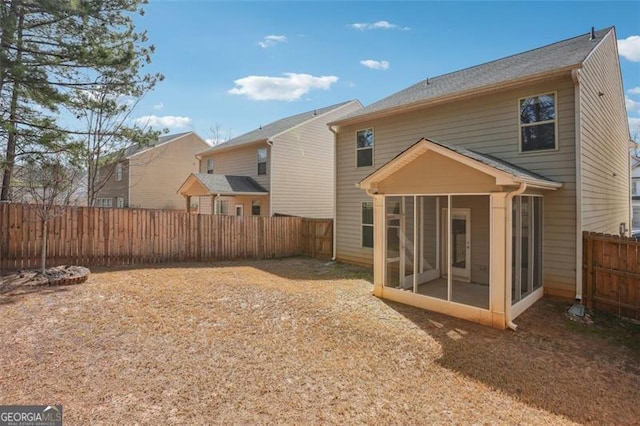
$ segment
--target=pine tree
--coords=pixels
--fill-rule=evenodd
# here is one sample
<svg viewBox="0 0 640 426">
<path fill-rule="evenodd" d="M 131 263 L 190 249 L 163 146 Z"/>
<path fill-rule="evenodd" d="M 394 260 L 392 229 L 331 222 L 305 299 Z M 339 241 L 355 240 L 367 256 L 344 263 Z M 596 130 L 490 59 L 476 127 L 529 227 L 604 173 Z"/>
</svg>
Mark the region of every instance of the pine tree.
<svg viewBox="0 0 640 426">
<path fill-rule="evenodd" d="M 9 200 L 12 173 L 17 159 L 31 154 L 63 153 L 85 149 L 84 139 L 95 129 L 74 129 L 60 122 L 60 108 L 68 107 L 78 114 L 80 107 L 77 95 L 78 90 L 93 91 L 108 91 L 113 94 L 139 96 L 151 89 L 163 76 L 156 74 L 141 74 L 143 67 L 148 64 L 154 49 L 148 42 L 145 32 L 137 32 L 131 16 L 135 13 L 143 13 L 142 6 L 147 0 L 0 0 L 0 118 L 0 145 L 3 150 L 3 176 L 0 200 Z M 76 139 L 63 138 L 61 134 L 75 135 Z"/>
</svg>

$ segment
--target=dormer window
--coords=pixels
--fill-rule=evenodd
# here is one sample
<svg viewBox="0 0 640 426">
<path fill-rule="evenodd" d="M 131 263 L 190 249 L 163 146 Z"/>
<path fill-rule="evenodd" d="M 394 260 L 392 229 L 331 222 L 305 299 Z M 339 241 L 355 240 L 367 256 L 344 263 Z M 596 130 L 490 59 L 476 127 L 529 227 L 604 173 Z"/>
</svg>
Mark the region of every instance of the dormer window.
<svg viewBox="0 0 640 426">
<path fill-rule="evenodd" d="M 519 110 L 520 152 L 528 152 L 548 150 L 553 150 L 557 148 L 557 126 L 556 103 L 556 93 L 545 94 L 523 98 L 519 99 Z"/>
</svg>

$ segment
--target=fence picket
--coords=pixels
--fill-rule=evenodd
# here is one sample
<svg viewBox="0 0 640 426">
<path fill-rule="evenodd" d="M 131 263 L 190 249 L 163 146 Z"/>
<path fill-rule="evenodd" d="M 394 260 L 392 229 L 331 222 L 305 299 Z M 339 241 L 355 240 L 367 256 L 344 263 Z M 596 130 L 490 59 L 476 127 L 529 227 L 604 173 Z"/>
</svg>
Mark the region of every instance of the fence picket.
<svg viewBox="0 0 640 426">
<path fill-rule="evenodd" d="M 586 255 L 583 259 L 584 269 L 583 285 L 586 290 L 586 301 L 587 307 L 597 310 L 604 311 L 631 318 L 640 319 L 640 272 L 639 261 L 640 241 L 633 238 L 628 238 L 612 235 L 587 232 L 583 232 L 583 243 Z"/>
<path fill-rule="evenodd" d="M 327 258 L 332 257 L 332 240 L 333 224 L 331 219 L 311 219 L 296 217 L 246 217 L 204 215 L 175 211 L 81 207 L 73 207 L 66 210 L 49 222 L 47 258 L 48 265 L 77 264 L 88 266 L 143 264 L 164 262 L 257 259 L 299 255 Z M 0 203 L 0 271 L 33 268 L 39 265 L 41 252 L 42 224 L 38 219 L 36 207 L 22 204 Z M 626 262 L 631 266 L 636 265 L 638 260 L 634 258 Z M 625 294 L 638 294 L 629 290 Z"/>
</svg>

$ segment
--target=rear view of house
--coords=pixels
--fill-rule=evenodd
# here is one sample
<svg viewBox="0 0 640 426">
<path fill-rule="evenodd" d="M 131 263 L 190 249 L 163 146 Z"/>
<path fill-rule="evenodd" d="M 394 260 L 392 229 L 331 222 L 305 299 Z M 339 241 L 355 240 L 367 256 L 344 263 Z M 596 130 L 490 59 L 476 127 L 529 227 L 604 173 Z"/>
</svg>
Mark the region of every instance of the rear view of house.
<svg viewBox="0 0 640 426">
<path fill-rule="evenodd" d="M 349 101 L 284 118 L 263 126 L 199 153 L 200 165 L 199 173 L 190 174 L 178 192 L 189 200 L 199 199 L 200 213 L 232 215 L 286 215 L 316 218 L 332 218 L 334 214 L 334 180 L 335 172 L 334 135 L 327 126 L 328 122 L 362 108 L 358 101 Z"/>
<path fill-rule="evenodd" d="M 193 131 L 184 133 L 162 136 L 156 142 L 142 148 L 130 149 L 121 161 L 109 164 L 101 168 L 98 178 L 106 179 L 97 195 L 96 206 L 101 207 L 127 207 L 161 209 L 184 209 L 184 199 L 176 193 L 176 189 L 182 182 L 184 175 L 198 170 L 198 163 L 194 155 L 210 146 L 199 136 Z"/>
<path fill-rule="evenodd" d="M 336 133 L 337 182 L 336 257 L 341 260 L 374 266 L 375 294 L 382 297 L 501 328 L 514 327 L 513 320 L 544 294 L 582 298 L 582 230 L 624 234 L 630 226 L 629 132 L 614 28 L 607 28 L 481 65 L 423 81 L 329 124 Z"/>
</svg>

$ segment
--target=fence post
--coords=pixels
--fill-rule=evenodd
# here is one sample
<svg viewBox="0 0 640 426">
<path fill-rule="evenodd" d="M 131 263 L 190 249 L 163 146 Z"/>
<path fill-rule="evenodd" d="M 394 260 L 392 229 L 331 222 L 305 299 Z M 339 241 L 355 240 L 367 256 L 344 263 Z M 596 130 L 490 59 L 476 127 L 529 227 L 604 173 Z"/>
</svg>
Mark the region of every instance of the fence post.
<svg viewBox="0 0 640 426">
<path fill-rule="evenodd" d="M 587 231 L 583 234 L 584 242 L 587 246 L 587 290 L 587 307 L 592 310 L 594 306 L 593 293 L 594 280 L 593 265 L 593 250 L 594 240 Z"/>
</svg>

